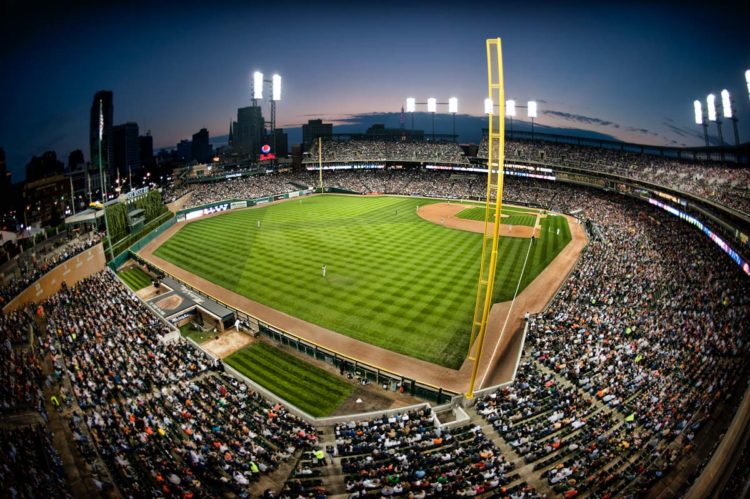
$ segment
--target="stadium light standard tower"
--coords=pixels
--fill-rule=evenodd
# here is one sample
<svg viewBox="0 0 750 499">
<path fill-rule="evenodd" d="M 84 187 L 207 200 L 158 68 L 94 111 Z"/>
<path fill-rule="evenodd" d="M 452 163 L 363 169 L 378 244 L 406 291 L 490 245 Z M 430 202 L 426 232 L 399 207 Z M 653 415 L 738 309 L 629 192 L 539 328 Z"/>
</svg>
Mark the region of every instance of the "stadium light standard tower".
<svg viewBox="0 0 750 499">
<path fill-rule="evenodd" d="M 432 140 L 434 143 L 435 137 L 435 116 L 437 109 L 437 100 L 434 98 L 428 98 L 427 103 L 427 108 L 428 112 L 432 113 Z"/>
<path fill-rule="evenodd" d="M 456 131 L 456 114 L 458 110 L 458 98 L 453 97 L 448 100 L 449 113 L 453 114 L 452 115 L 452 126 L 453 124 L 452 134 L 455 141 L 457 142 Z"/>
<path fill-rule="evenodd" d="M 707 97 L 707 102 L 708 120 L 716 123 L 717 127 L 718 136 L 720 149 L 720 157 L 723 162 L 724 159 L 724 155 L 723 151 L 724 145 L 722 130 L 721 125 L 721 121 L 718 116 L 716 110 L 716 98 L 714 94 L 709 94 Z"/>
<path fill-rule="evenodd" d="M 534 121 L 537 116 L 537 101 L 528 101 L 527 106 L 527 114 L 531 121 L 531 126 L 532 142 L 534 139 Z"/>
<path fill-rule="evenodd" d="M 276 154 L 276 136 L 275 132 L 276 122 L 276 102 L 281 100 L 281 76 L 277 74 L 273 75 L 271 80 L 264 79 L 263 73 L 256 70 L 253 74 L 253 98 L 252 100 L 253 106 L 257 106 L 257 101 L 263 99 L 263 89 L 264 83 L 271 84 L 270 122 L 263 123 L 270 125 L 273 153 Z"/>
<path fill-rule="evenodd" d="M 513 119 L 516 115 L 516 105 L 515 100 L 507 100 L 506 105 L 506 115 L 510 120 L 510 138 L 513 139 Z"/>
<path fill-rule="evenodd" d="M 750 69 L 747 69 L 745 73 L 746 84 L 747 84 L 748 95 L 750 98 Z"/>
<path fill-rule="evenodd" d="M 699 100 L 694 100 L 694 106 L 695 124 L 702 126 L 703 130 L 707 157 L 707 161 L 709 157 L 708 126 L 704 118 L 704 115 L 702 107 L 702 102 Z"/>
<path fill-rule="evenodd" d="M 414 128 L 414 114 L 416 110 L 416 102 L 415 98 L 411 97 L 406 99 L 406 112 L 410 113 L 411 117 L 411 126 L 412 134 L 413 136 Z"/>
<path fill-rule="evenodd" d="M 721 92 L 722 102 L 722 109 L 724 118 L 732 121 L 733 125 L 735 144 L 736 147 L 739 147 L 738 124 L 737 126 L 738 120 L 732 104 L 729 92 L 726 88 Z"/>
</svg>

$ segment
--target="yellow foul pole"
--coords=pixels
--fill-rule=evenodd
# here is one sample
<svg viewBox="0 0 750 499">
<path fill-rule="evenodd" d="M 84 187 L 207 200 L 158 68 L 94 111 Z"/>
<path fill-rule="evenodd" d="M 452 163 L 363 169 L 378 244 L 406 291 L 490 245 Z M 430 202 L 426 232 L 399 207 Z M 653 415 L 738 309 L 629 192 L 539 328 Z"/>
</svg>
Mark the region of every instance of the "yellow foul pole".
<svg viewBox="0 0 750 499">
<path fill-rule="evenodd" d="M 502 204 L 504 156 L 504 125 L 505 105 L 503 77 L 501 38 L 486 40 L 487 57 L 489 110 L 488 117 L 489 126 L 488 149 L 488 180 L 485 207 L 485 219 L 479 279 L 477 287 L 477 295 L 469 349 L 469 359 L 473 361 L 472 374 L 466 396 L 469 400 L 474 397 L 474 390 L 486 334 L 489 313 L 492 306 L 494 283 L 497 265 L 499 238 Z"/>
</svg>

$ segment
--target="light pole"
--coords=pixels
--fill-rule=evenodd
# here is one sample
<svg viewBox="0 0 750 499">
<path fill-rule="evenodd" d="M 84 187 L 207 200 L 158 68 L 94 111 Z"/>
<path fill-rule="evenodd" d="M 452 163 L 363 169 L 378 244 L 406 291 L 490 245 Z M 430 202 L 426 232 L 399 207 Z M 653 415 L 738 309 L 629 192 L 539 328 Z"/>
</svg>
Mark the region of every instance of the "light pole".
<svg viewBox="0 0 750 499">
<path fill-rule="evenodd" d="M 410 113 L 411 117 L 411 126 L 412 136 L 413 138 L 414 126 L 414 113 L 416 109 L 416 99 L 411 97 L 406 99 L 406 112 Z"/>
<path fill-rule="evenodd" d="M 506 116 L 509 117 L 510 123 L 510 135 L 511 141 L 513 138 L 513 119 L 516 115 L 516 105 L 515 100 L 506 100 Z"/>
<path fill-rule="evenodd" d="M 432 140 L 434 143 L 435 137 L 435 114 L 437 110 L 437 102 L 435 98 L 428 98 L 427 103 L 427 108 L 428 112 L 432 113 Z"/>
<path fill-rule="evenodd" d="M 702 106 L 701 100 L 694 100 L 694 107 L 695 123 L 703 127 L 704 136 L 706 151 L 706 158 L 708 162 L 709 156 L 708 126 L 705 121 Z"/>
<path fill-rule="evenodd" d="M 270 121 L 263 124 L 269 124 L 271 131 L 271 136 L 272 150 L 273 154 L 277 154 L 276 145 L 276 135 L 275 131 L 276 123 L 276 102 L 281 100 L 281 76 L 277 74 L 272 75 L 272 80 L 264 79 L 263 73 L 256 70 L 253 74 L 253 98 L 252 100 L 253 106 L 257 106 L 257 101 L 263 99 L 263 87 L 264 83 L 271 83 L 272 97 L 270 107 Z"/>
<path fill-rule="evenodd" d="M 723 89 L 721 93 L 722 101 L 722 109 L 724 118 L 732 121 L 733 125 L 734 134 L 735 140 L 735 147 L 739 148 L 738 124 L 737 126 L 738 120 L 734 111 L 731 100 L 730 95 L 727 89 Z"/>
<path fill-rule="evenodd" d="M 720 152 L 720 157 L 723 162 L 724 158 L 724 150 L 723 152 L 724 144 L 721 124 L 721 120 L 718 118 L 716 110 L 716 105 L 715 101 L 716 99 L 714 94 L 709 94 L 707 97 L 707 102 L 708 120 L 716 123 L 719 142 Z"/>
<path fill-rule="evenodd" d="M 453 97 L 448 100 L 449 113 L 453 114 L 452 115 L 452 133 L 453 139 L 457 142 L 456 130 L 455 126 L 456 114 L 458 110 L 458 102 L 457 98 Z"/>
<path fill-rule="evenodd" d="M 527 112 L 528 116 L 531 120 L 531 125 L 532 141 L 534 141 L 534 121 L 537 116 L 537 101 L 528 101 L 527 106 Z"/>
<path fill-rule="evenodd" d="M 428 98 L 426 102 L 416 102 L 416 98 L 410 97 L 406 99 L 406 112 L 411 113 L 411 123 L 412 133 L 414 130 L 414 114 L 416 110 L 416 105 L 427 105 L 427 111 L 432 113 L 432 140 L 435 141 L 435 115 L 437 111 L 437 105 L 448 105 L 448 112 L 453 114 L 453 135 L 455 138 L 455 115 L 458 109 L 458 99 L 454 97 L 449 99 L 448 102 L 437 102 L 436 98 Z"/>
</svg>

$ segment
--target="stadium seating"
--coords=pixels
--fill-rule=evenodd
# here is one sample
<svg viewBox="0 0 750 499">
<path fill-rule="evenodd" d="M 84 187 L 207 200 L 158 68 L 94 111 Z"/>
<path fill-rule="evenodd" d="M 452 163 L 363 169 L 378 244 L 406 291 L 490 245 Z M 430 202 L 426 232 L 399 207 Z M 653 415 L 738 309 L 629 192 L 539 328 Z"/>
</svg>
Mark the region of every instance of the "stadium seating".
<svg viewBox="0 0 750 499">
<path fill-rule="evenodd" d="M 474 424 L 445 430 L 428 409 L 392 416 L 350 421 L 333 427 L 339 486 L 352 496 L 428 496 L 535 497 L 542 493 L 597 496 L 642 494 L 692 451 L 696 436 L 735 387 L 748 349 L 747 326 L 750 322 L 750 286 L 746 278 L 703 234 L 674 217 L 642 203 L 595 190 L 507 178 L 506 198 L 566 211 L 579 210 L 578 216 L 595 229 L 578 264 L 544 313 L 530 316 L 526 355 L 513 384 L 480 398 L 473 416 L 488 423 L 486 432 Z M 326 496 L 323 467 L 312 452 L 319 448 L 318 430 L 224 373 L 210 357 L 186 342 L 164 343 L 167 327 L 107 270 L 59 292 L 39 306 L 32 304 L 0 317 L 0 410 L 4 415 L 26 411 L 46 419 L 43 391 L 52 387 L 73 414 L 66 419 L 79 453 L 92 463 L 101 455 L 116 485 L 126 496 L 197 496 L 247 495 L 249 487 L 287 461 L 294 467 L 281 492 L 281 497 Z M 326 184 L 358 192 L 386 192 L 451 197 L 483 196 L 485 177 L 430 171 L 326 172 Z M 13 476 L 23 476 L 15 464 L 0 471 L 24 497 L 27 486 L 67 494 L 52 453 L 47 429 L 35 427 L 16 433 L 0 432 L 3 463 L 30 462 L 35 470 L 30 478 L 13 482 Z M 315 185 L 317 172 L 305 172 L 196 185 L 193 200 L 197 205 L 229 198 L 250 198 L 294 188 L 288 182 Z"/>
<path fill-rule="evenodd" d="M 97 244 L 101 239 L 101 235 L 94 231 L 84 236 L 73 238 L 44 252 L 38 252 L 30 250 L 23 253 L 16 259 L 16 265 L 15 278 L 0 287 L 0 307 L 4 306 L 30 285 L 50 270 L 56 266 Z"/>
<path fill-rule="evenodd" d="M 506 161 L 531 161 L 614 174 L 646 181 L 666 186 L 702 197 L 750 214 L 750 170 L 741 167 L 710 163 L 691 163 L 674 159 L 645 154 L 559 143 L 514 141 L 506 140 Z M 480 143 L 478 158 L 487 158 L 488 151 L 486 139 Z"/>
<path fill-rule="evenodd" d="M 2 483 L 3 495 L 7 497 L 30 498 L 43 496 L 53 498 L 72 498 L 69 488 L 65 481 L 60 458 L 52 444 L 50 434 L 45 427 L 38 425 L 27 426 L 0 430 L 0 483 Z"/>
</svg>

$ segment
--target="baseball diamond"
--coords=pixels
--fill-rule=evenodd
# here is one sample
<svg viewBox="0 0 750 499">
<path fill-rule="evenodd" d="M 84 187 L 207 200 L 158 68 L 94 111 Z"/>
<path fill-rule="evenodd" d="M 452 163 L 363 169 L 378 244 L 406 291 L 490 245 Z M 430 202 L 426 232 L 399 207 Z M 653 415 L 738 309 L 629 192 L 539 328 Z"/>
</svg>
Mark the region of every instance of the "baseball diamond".
<svg viewBox="0 0 750 499">
<path fill-rule="evenodd" d="M 305 199 L 304 203 L 290 202 L 233 212 L 187 224 L 153 253 L 157 256 L 236 293 L 284 312 L 359 340 L 397 352 L 454 369 L 459 368 L 467 353 L 481 239 L 479 234 L 445 227 L 426 221 L 417 214 L 417 207 L 436 204 L 435 200 L 398 197 L 361 197 L 326 195 Z M 571 239 L 567 219 L 559 216 L 546 216 L 539 220 L 539 236 L 532 245 L 520 290 L 533 280 Z M 510 300 L 516 288 L 530 242 L 528 238 L 506 237 L 502 238 L 494 301 Z M 327 266 L 327 276 L 321 276 L 321 265 Z"/>
</svg>

